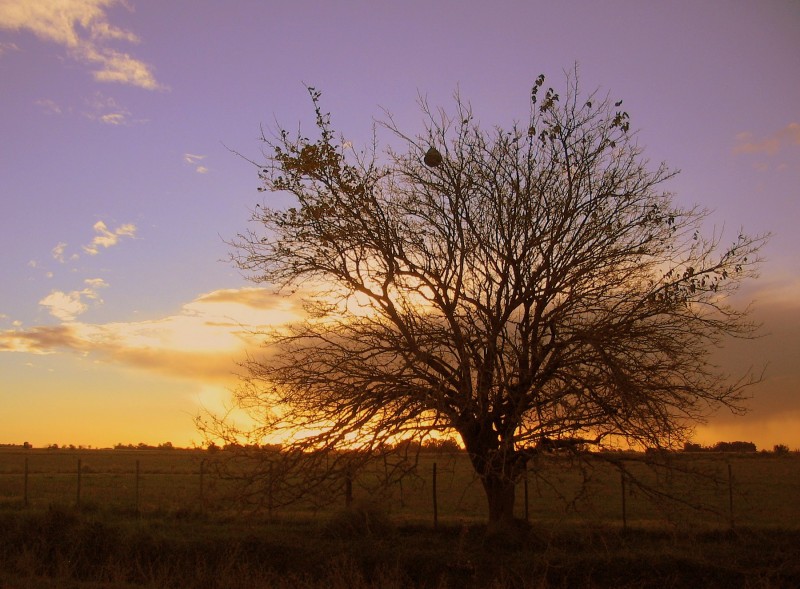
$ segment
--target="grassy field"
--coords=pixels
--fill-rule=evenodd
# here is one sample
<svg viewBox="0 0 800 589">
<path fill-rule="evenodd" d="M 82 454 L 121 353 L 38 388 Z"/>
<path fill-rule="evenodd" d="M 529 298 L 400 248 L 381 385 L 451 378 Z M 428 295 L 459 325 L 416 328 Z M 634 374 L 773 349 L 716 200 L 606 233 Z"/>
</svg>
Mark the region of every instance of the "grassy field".
<svg viewBox="0 0 800 589">
<path fill-rule="evenodd" d="M 27 461 L 27 502 L 33 509 L 55 504 L 70 505 L 78 503 L 78 464 L 80 460 L 80 503 L 119 510 L 161 511 L 200 510 L 223 512 L 233 509 L 226 497 L 227 482 L 218 480 L 204 463 L 210 457 L 200 450 L 20 450 L 0 449 L 0 503 L 20 504 L 25 498 L 25 470 Z M 625 515 L 628 526 L 691 525 L 712 528 L 729 527 L 732 513 L 734 524 L 753 527 L 800 526 L 800 456 L 706 454 L 673 454 L 672 469 L 652 468 L 642 461 L 642 455 L 619 456 L 630 473 L 625 485 Z M 555 523 L 621 524 L 623 515 L 623 482 L 618 471 L 600 458 L 580 464 L 567 458 L 546 457 L 531 466 L 527 479 L 527 511 L 530 522 Z M 483 491 L 464 454 L 422 454 L 416 472 L 385 490 L 368 487 L 369 472 L 354 481 L 354 498 L 374 502 L 395 521 L 410 523 L 433 522 L 432 471 L 436 462 L 438 518 L 444 523 L 477 522 L 486 517 Z M 286 515 L 323 516 L 331 507 L 320 509 L 303 503 L 277 512 Z M 644 481 L 655 490 L 675 496 L 679 501 L 655 500 L 631 481 L 632 477 Z M 526 516 L 525 485 L 518 484 L 518 517 Z M 344 482 L 341 499 L 333 498 L 333 509 L 344 505 Z"/>
<path fill-rule="evenodd" d="M 367 488 L 368 472 L 354 482 L 354 505 L 344 509 L 344 492 L 325 508 L 296 507 L 279 509 L 271 515 L 243 513 L 222 499 L 225 484 L 200 468 L 207 455 L 201 451 L 115 450 L 0 450 L 0 589 L 53 587 L 98 588 L 415 587 L 520 587 L 748 587 L 764 589 L 800 586 L 800 460 L 799 456 L 683 454 L 673 456 L 673 470 L 650 469 L 639 455 L 621 456 L 631 475 L 677 498 L 679 502 L 652 500 L 628 478 L 625 487 L 626 530 L 622 525 L 622 482 L 619 472 L 600 459 L 590 459 L 584 465 L 589 482 L 583 485 L 576 464 L 565 458 L 547 457 L 531 468 L 528 477 L 528 513 L 531 526 L 505 538 L 486 536 L 484 497 L 464 455 L 432 454 L 422 456 L 415 475 L 379 494 Z M 438 529 L 433 528 L 432 470 L 437 464 Z M 524 484 L 518 485 L 519 517 L 525 514 Z M 25 460 L 28 468 L 28 506 L 24 505 Z M 77 505 L 78 459 L 81 464 L 81 497 Z M 690 500 L 698 509 L 682 506 L 680 499 Z M 701 478 L 681 473 L 688 470 L 701 472 Z M 729 524 L 733 499 L 734 528 Z"/>
</svg>

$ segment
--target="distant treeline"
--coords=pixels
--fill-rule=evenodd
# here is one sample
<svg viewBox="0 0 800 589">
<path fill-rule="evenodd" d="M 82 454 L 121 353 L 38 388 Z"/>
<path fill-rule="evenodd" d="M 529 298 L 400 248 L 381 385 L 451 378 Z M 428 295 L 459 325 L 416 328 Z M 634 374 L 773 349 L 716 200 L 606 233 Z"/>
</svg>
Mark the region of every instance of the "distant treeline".
<svg viewBox="0 0 800 589">
<path fill-rule="evenodd" d="M 395 445 L 394 449 L 410 452 L 421 451 L 452 452 L 464 451 L 454 439 L 429 439 L 423 442 L 415 441 L 404 441 Z M 706 452 L 757 453 L 758 449 L 753 442 L 737 441 L 729 442 L 721 441 L 711 446 L 704 446 L 698 443 L 686 442 L 683 448 L 683 452 Z M 209 452 L 226 451 L 246 449 L 251 450 L 262 450 L 278 452 L 282 450 L 282 446 L 278 444 L 248 445 L 228 444 L 220 446 L 212 442 L 204 449 Z M 157 445 L 150 445 L 141 442 L 137 444 L 127 444 L 119 443 L 113 446 L 113 450 L 204 450 L 198 447 L 188 448 L 177 447 L 168 441 Z M 44 448 L 54 450 L 79 450 L 92 449 L 92 446 L 83 446 L 50 444 Z M 0 443 L 0 448 L 15 449 L 30 449 L 35 447 L 27 441 L 22 444 L 16 444 Z M 789 454 L 790 448 L 783 444 L 776 444 L 772 450 L 773 454 Z M 769 451 L 761 450 L 762 454 Z"/>
<path fill-rule="evenodd" d="M 182 448 L 175 446 L 170 442 L 166 442 L 155 446 L 142 443 L 136 444 L 124 444 L 120 443 L 113 446 L 113 450 L 196 450 L 201 448 Z M 42 447 L 51 450 L 89 450 L 93 449 L 98 450 L 108 449 L 110 448 L 95 447 L 88 445 L 83 445 L 65 444 L 61 445 L 55 443 Z M 16 444 L 0 443 L 0 448 L 11 449 L 31 449 L 35 447 L 27 441 L 22 444 Z"/>
<path fill-rule="evenodd" d="M 730 442 L 723 442 L 721 441 L 712 446 L 703 446 L 699 444 L 688 442 L 684 444 L 684 452 L 725 452 L 748 453 L 755 453 L 758 451 L 756 445 L 751 442 L 738 441 Z M 783 444 L 778 444 L 773 447 L 772 452 L 776 454 L 786 454 L 790 451 L 789 447 Z M 766 450 L 762 450 L 761 453 L 766 453 Z"/>
</svg>

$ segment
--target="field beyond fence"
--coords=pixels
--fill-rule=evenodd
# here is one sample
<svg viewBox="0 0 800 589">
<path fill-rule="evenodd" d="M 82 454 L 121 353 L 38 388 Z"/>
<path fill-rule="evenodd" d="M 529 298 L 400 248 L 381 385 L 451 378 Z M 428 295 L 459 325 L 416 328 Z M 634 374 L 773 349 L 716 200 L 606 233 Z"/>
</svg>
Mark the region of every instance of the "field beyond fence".
<svg viewBox="0 0 800 589">
<path fill-rule="evenodd" d="M 800 529 L 800 457 L 792 454 L 785 456 L 749 454 L 675 454 L 676 471 L 650 469 L 638 454 L 619 456 L 631 475 L 648 482 L 653 489 L 677 497 L 678 501 L 655 500 L 604 460 L 588 460 L 584 465 L 589 480 L 585 485 L 576 464 L 569 457 L 546 456 L 537 461 L 517 488 L 517 515 L 534 523 L 617 525 L 627 527 L 650 527 L 672 524 L 721 529 L 734 526 Z M 36 509 L 54 504 L 86 506 L 139 513 L 203 511 L 234 514 L 238 508 L 228 500 L 231 482 L 219 479 L 209 467 L 209 454 L 202 450 L 92 450 L 0 449 L 0 502 Z M 388 488 L 375 492 L 356 477 L 352 484 L 352 501 L 367 501 L 385 511 L 394 521 L 431 524 L 482 521 L 486 516 L 484 493 L 464 453 L 423 452 L 414 472 Z M 347 486 L 342 480 L 341 497 L 325 508 L 301 504 L 277 510 L 271 515 L 291 517 L 321 517 L 345 506 Z M 684 475 L 684 469 L 704 473 L 701 477 Z"/>
</svg>

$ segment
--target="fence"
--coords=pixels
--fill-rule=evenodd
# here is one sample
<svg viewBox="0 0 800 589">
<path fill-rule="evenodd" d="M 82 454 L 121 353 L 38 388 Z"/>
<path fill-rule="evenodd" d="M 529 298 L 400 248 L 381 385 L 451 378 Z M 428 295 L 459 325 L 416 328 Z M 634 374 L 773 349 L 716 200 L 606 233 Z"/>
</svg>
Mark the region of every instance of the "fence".
<svg viewBox="0 0 800 589">
<path fill-rule="evenodd" d="M 622 471 L 602 461 L 582 472 L 568 459 L 553 457 L 534 465 L 518 485 L 517 516 L 536 522 L 611 523 L 622 527 L 652 525 L 668 520 L 719 527 L 800 525 L 800 458 L 794 457 L 684 456 L 678 469 L 653 470 L 640 459 L 621 460 Z M 74 503 L 81 506 L 105 506 L 137 513 L 157 511 L 199 510 L 220 511 L 230 507 L 222 502 L 228 484 L 207 468 L 207 455 L 201 451 L 65 451 L 30 450 L 18 452 L 0 452 L 0 501 L 35 508 L 54 503 Z M 423 454 L 414 474 L 379 492 L 367 488 L 357 476 L 342 480 L 342 495 L 334 509 L 365 499 L 378 503 L 399 520 L 427 521 L 438 527 L 440 521 L 479 520 L 485 519 L 485 498 L 480 484 L 464 454 Z M 325 509 L 300 507 L 282 512 L 318 516 Z M 677 501 L 659 501 L 659 495 L 674 497 Z M 700 472 L 702 476 L 688 475 L 688 470 Z M 641 482 L 654 491 L 651 497 Z M 272 513 L 271 496 L 267 502 Z"/>
</svg>

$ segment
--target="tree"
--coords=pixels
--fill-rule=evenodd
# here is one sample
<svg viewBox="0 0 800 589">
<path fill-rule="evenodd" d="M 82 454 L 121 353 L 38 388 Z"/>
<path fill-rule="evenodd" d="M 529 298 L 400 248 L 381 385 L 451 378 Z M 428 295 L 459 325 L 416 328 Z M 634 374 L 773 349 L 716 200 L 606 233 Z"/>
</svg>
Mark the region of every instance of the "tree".
<svg viewBox="0 0 800 589">
<path fill-rule="evenodd" d="M 420 101 L 426 122 L 422 135 L 405 134 L 390 116 L 381 125 L 402 149 L 356 151 L 334 132 L 315 89 L 309 88 L 316 115 L 315 139 L 281 129 L 265 140 L 265 163 L 259 164 L 260 190 L 292 195 L 293 207 L 257 207 L 252 218 L 256 226 L 233 241 L 235 263 L 255 281 L 304 298 L 308 319 L 269 334 L 265 355 L 249 357 L 246 378 L 235 397 L 239 406 L 254 412 L 253 440 L 276 434 L 288 435 L 283 454 L 310 460 L 314 457 L 367 457 L 395 441 L 439 432 L 460 437 L 486 493 L 490 525 L 512 521 L 516 486 L 531 456 L 548 448 L 618 447 L 681 448 L 694 424 L 720 405 L 737 410 L 750 375 L 732 381 L 712 364 L 709 353 L 728 336 L 748 337 L 755 327 L 730 298 L 744 279 L 755 275 L 759 250 L 768 236 L 740 235 L 724 248 L 720 236 L 701 233 L 706 210 L 677 206 L 664 186 L 675 173 L 665 165 L 650 166 L 620 103 L 594 93 L 582 96 L 575 75 L 569 74 L 563 98 L 540 76 L 533 85 L 527 122 L 486 130 L 476 123 L 470 106 L 456 96 L 455 113 L 436 112 Z M 227 436 L 243 434 L 222 420 L 204 427 Z"/>
</svg>

